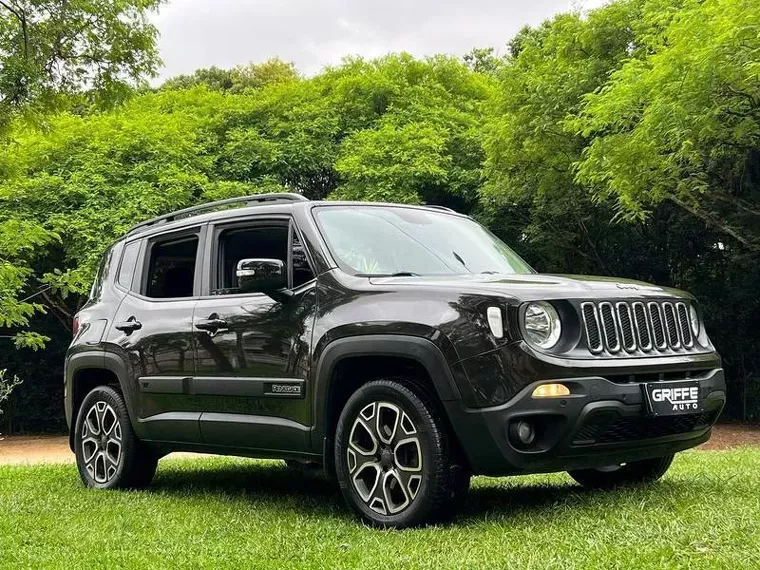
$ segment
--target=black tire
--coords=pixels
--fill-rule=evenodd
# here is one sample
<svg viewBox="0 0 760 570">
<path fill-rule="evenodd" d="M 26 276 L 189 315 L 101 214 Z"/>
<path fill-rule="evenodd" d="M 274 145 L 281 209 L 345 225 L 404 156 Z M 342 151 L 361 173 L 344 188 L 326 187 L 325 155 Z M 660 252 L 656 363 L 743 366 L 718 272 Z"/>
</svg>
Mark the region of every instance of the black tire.
<svg viewBox="0 0 760 570">
<path fill-rule="evenodd" d="M 627 463 L 614 469 L 610 468 L 573 470 L 568 472 L 575 481 L 587 488 L 600 489 L 608 489 L 620 486 L 653 482 L 661 478 L 668 470 L 675 455 L 668 455 L 663 457 Z"/>
<path fill-rule="evenodd" d="M 158 459 L 134 434 L 123 397 L 118 391 L 109 386 L 99 386 L 91 391 L 84 399 L 77 414 L 74 442 L 76 461 L 81 479 L 87 487 L 102 489 L 137 489 L 146 487 L 151 483 L 156 471 Z"/>
<path fill-rule="evenodd" d="M 346 502 L 361 518 L 374 526 L 399 529 L 442 520 L 453 515 L 457 504 L 462 501 L 469 483 L 469 472 L 457 468 L 452 451 L 451 440 L 439 411 L 425 391 L 401 379 L 375 380 L 361 387 L 349 398 L 338 421 L 335 442 L 335 458 L 336 476 Z"/>
</svg>

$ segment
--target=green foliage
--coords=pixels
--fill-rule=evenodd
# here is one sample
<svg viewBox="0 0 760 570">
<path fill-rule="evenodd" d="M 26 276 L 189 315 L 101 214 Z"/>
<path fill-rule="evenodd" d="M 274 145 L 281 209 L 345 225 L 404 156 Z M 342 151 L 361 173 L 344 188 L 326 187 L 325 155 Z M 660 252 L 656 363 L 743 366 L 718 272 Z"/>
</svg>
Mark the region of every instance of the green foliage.
<svg viewBox="0 0 760 570">
<path fill-rule="evenodd" d="M 145 76 L 154 74 L 159 61 L 155 47 L 157 31 L 148 20 L 148 15 L 156 9 L 162 0 L 0 0 L 0 129 L 20 110 L 43 111 L 58 107 L 68 96 L 86 91 L 94 102 L 109 104 L 123 100 L 133 84 Z"/>
<path fill-rule="evenodd" d="M 299 74 L 292 62 L 285 62 L 276 57 L 259 64 L 251 63 L 231 69 L 222 69 L 214 66 L 197 70 L 189 75 L 180 75 L 166 81 L 160 88 L 165 89 L 187 89 L 199 86 L 204 86 L 211 90 L 223 91 L 233 93 L 242 93 L 248 90 L 260 89 L 264 87 L 299 80 Z"/>
<path fill-rule="evenodd" d="M 620 215 L 632 219 L 644 219 L 656 205 L 668 198 L 755 251 L 760 251 L 760 154 L 760 10 L 754 0 L 690 0 L 644 53 L 625 62 L 600 92 L 588 94 L 583 114 L 571 124 L 593 140 L 586 150 L 579 171 L 579 180 L 594 187 L 600 196 L 615 198 Z"/>
</svg>

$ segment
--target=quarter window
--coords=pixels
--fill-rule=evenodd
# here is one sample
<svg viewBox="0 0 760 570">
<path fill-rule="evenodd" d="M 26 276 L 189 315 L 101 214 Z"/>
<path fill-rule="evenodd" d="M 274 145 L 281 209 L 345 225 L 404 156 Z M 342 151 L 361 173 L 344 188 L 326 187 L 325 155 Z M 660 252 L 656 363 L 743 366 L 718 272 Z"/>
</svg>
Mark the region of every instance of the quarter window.
<svg viewBox="0 0 760 570">
<path fill-rule="evenodd" d="M 121 286 L 127 289 L 131 289 L 132 281 L 134 275 L 136 263 L 140 245 L 140 241 L 133 241 L 125 246 L 117 278 L 117 283 Z"/>
</svg>

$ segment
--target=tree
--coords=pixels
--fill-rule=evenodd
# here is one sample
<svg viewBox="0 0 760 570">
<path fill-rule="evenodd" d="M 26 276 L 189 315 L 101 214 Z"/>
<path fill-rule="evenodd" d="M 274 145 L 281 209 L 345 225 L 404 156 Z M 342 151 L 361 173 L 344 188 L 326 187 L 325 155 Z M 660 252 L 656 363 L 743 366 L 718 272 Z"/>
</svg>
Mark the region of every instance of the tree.
<svg viewBox="0 0 760 570">
<path fill-rule="evenodd" d="M 482 195 L 483 204 L 482 219 L 494 227 L 541 268 L 572 272 L 609 272 L 609 266 L 603 259 L 605 243 L 618 241 L 615 232 L 610 231 L 608 209 L 605 205 L 595 205 L 587 187 L 576 183 L 574 167 L 587 143 L 585 137 L 565 129 L 566 118 L 579 112 L 583 105 L 585 95 L 604 85 L 608 77 L 636 47 L 634 28 L 642 8 L 642 1 L 630 0 L 612 4 L 585 17 L 578 13 L 562 14 L 536 28 L 524 28 L 510 43 L 510 53 L 500 75 L 499 90 L 493 108 L 493 116 L 486 126 L 486 180 Z"/>
<path fill-rule="evenodd" d="M 599 196 L 615 198 L 619 215 L 629 219 L 644 220 L 662 200 L 670 200 L 752 251 L 760 252 L 760 32 L 760 10 L 754 0 L 690 0 L 651 44 L 647 52 L 626 62 L 599 93 L 589 94 L 581 117 L 573 123 L 584 136 L 593 140 L 581 160 L 578 179 L 596 188 Z"/>
<path fill-rule="evenodd" d="M 226 91 L 232 93 L 242 93 L 249 89 L 260 89 L 264 87 L 298 80 L 300 76 L 292 62 L 284 62 L 278 58 L 273 58 L 259 64 L 253 63 L 229 69 L 224 69 L 213 66 L 209 68 L 201 68 L 189 75 L 180 75 L 166 81 L 160 88 L 165 89 L 187 89 L 198 86 L 203 85 L 212 90 Z"/>
<path fill-rule="evenodd" d="M 96 101 L 109 104 L 123 99 L 132 84 L 155 73 L 159 60 L 155 46 L 157 32 L 147 17 L 162 0 L 0 0 L 0 128 L 6 127 L 14 114 L 23 109 L 42 111 L 56 107 L 67 96 L 85 91 Z"/>
</svg>

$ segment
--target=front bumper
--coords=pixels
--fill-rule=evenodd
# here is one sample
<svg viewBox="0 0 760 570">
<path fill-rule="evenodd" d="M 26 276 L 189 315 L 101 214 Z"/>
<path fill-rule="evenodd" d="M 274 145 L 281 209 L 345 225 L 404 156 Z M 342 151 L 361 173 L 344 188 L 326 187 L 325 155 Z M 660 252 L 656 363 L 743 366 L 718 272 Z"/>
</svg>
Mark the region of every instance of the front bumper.
<svg viewBox="0 0 760 570">
<path fill-rule="evenodd" d="M 461 402 L 445 402 L 447 412 L 472 469 L 475 474 L 499 475 L 562 471 L 616 464 L 666 455 L 696 446 L 709 439 L 711 429 L 725 405 L 726 391 L 723 369 L 717 368 L 689 377 L 699 381 L 701 409 L 699 413 L 676 416 L 652 417 L 647 414 L 645 396 L 640 382 L 616 382 L 600 377 L 594 377 L 546 380 L 528 385 L 506 404 L 489 408 L 474 409 L 463 407 Z M 509 435 L 510 425 L 520 419 L 529 420 L 536 426 L 536 438 L 533 444 L 527 447 L 511 442 Z M 561 382 L 571 387 L 571 396 L 536 400 L 531 397 L 534 387 L 548 382 Z"/>
</svg>

